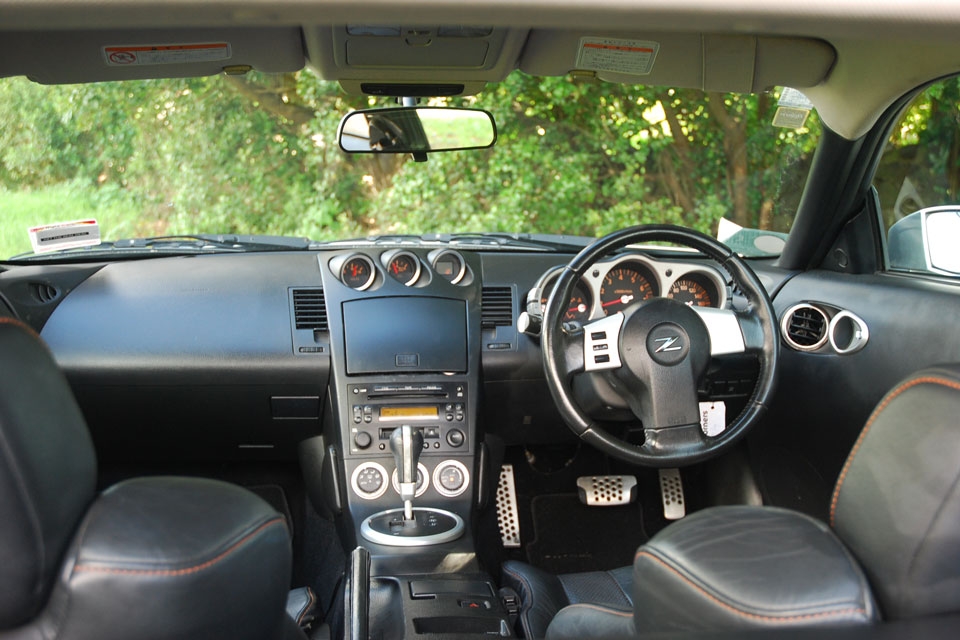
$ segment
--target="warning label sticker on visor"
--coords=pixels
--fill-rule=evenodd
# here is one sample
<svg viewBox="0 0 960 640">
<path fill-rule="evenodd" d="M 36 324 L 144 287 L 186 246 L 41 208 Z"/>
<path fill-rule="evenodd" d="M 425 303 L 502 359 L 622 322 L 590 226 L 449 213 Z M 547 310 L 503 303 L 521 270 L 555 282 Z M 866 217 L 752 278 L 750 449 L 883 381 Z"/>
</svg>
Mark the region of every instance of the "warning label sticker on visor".
<svg viewBox="0 0 960 640">
<path fill-rule="evenodd" d="M 651 72 L 659 47 L 658 42 L 595 37 L 582 37 L 580 41 L 576 64 L 577 70 L 604 71 L 636 75 L 645 75 Z"/>
<path fill-rule="evenodd" d="M 229 43 L 197 43 L 191 44 L 120 45 L 104 46 L 102 51 L 105 62 L 110 66 L 126 66 L 176 64 L 199 62 L 210 62 L 230 59 L 232 54 Z"/>
</svg>

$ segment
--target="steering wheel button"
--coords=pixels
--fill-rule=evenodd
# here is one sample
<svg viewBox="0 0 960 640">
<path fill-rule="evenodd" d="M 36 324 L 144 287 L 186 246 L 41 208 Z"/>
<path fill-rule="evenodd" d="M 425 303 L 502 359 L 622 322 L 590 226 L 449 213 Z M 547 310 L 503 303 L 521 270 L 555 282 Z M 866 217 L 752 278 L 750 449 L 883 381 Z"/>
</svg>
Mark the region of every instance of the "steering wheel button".
<svg viewBox="0 0 960 640">
<path fill-rule="evenodd" d="M 593 350 L 596 351 L 604 351 L 608 350 L 609 346 L 610 345 L 604 344 L 594 344 L 593 346 Z"/>
<path fill-rule="evenodd" d="M 600 331 L 602 332 L 592 332 L 591 335 L 591 339 L 596 340 L 605 340 L 607 336 L 606 337 L 606 332 Z"/>
<path fill-rule="evenodd" d="M 594 359 L 596 363 L 600 364 L 605 363 L 609 363 L 610 359 L 609 355 L 603 354 L 601 355 L 597 355 Z"/>
</svg>

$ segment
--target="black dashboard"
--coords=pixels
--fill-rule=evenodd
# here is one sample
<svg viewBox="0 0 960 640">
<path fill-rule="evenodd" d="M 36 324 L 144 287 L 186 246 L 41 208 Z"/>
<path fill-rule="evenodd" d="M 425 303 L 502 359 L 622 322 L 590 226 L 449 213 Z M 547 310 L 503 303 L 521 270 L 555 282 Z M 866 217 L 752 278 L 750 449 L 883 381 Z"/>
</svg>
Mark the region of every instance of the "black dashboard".
<svg viewBox="0 0 960 640">
<path fill-rule="evenodd" d="M 325 406 L 343 424 L 354 424 L 353 404 L 338 398 L 352 381 L 384 383 L 461 380 L 469 391 L 463 412 L 514 443 L 569 438 L 553 407 L 543 381 L 538 342 L 517 331 L 517 316 L 548 291 L 551 271 L 571 260 L 572 254 L 371 246 L 322 251 L 197 255 L 93 264 L 14 267 L 0 275 L 0 293 L 14 312 L 38 329 L 68 377 L 89 422 L 101 456 L 108 458 L 291 458 L 298 442 L 322 431 Z M 722 306 L 736 303 L 724 273 L 696 255 L 658 251 L 633 251 L 604 262 L 584 278 L 585 313 L 592 318 L 640 294 L 690 296 L 693 303 Z M 445 426 L 448 413 L 443 402 L 438 414 Z M 37 296 L 43 285 L 54 295 Z"/>
</svg>

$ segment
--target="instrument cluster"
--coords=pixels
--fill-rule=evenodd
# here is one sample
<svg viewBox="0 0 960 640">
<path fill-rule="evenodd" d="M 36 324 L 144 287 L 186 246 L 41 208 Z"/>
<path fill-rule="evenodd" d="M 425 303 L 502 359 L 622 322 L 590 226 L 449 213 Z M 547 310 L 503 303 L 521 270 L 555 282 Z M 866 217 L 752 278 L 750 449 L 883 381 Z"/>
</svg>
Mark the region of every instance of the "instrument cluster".
<svg viewBox="0 0 960 640">
<path fill-rule="evenodd" d="M 660 296 L 670 298 L 691 306 L 723 308 L 729 296 L 725 278 L 719 270 L 697 263 L 657 260 L 643 254 L 631 253 L 597 263 L 577 282 L 565 310 L 564 321 L 584 323 L 619 312 L 632 304 Z M 537 285 L 528 295 L 528 311 L 542 313 L 560 271 L 559 266 L 542 275 Z"/>
</svg>

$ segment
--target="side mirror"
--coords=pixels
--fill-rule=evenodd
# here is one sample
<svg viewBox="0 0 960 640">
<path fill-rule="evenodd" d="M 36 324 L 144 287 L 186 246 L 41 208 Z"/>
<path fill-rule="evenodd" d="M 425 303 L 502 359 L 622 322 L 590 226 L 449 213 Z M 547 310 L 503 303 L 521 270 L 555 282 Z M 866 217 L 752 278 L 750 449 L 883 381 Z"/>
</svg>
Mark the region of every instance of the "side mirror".
<svg viewBox="0 0 960 640">
<path fill-rule="evenodd" d="M 338 129 L 338 138 L 341 149 L 348 153 L 418 153 L 489 148 L 496 142 L 497 132 L 493 116 L 487 111 L 475 109 L 438 107 L 402 107 L 396 108 L 359 110 L 352 112 L 343 118 Z"/>
<path fill-rule="evenodd" d="M 906 216 L 891 227 L 888 233 L 888 246 L 890 265 L 895 268 L 917 270 L 946 275 L 960 275 L 960 253 L 957 249 L 960 244 L 960 204 L 926 208 Z"/>
</svg>

